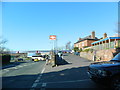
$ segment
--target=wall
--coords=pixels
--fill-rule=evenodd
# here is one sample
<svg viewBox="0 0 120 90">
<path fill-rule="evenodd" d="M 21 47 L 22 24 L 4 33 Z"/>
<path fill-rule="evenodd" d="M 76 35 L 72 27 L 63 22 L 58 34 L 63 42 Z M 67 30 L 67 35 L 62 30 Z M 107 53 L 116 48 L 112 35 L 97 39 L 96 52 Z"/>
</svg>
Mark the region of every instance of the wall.
<svg viewBox="0 0 120 90">
<path fill-rule="evenodd" d="M 80 57 L 87 58 L 85 59 L 93 60 L 93 56 L 96 55 L 96 60 L 104 61 L 108 61 L 112 59 L 113 57 L 113 53 L 117 52 L 116 51 L 115 49 L 108 49 L 106 50 L 101 50 L 94 52 L 89 52 L 91 51 L 87 52 L 82 52 L 80 53 Z M 96 54 L 95 55 L 95 53 L 96 53 Z"/>
</svg>

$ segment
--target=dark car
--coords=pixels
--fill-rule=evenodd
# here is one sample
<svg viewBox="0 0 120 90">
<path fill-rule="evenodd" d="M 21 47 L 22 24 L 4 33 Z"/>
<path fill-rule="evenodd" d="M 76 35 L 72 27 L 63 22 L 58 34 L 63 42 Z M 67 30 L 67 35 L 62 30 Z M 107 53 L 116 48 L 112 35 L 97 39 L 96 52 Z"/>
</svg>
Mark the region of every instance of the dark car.
<svg viewBox="0 0 120 90">
<path fill-rule="evenodd" d="M 120 53 L 118 53 L 112 60 L 108 61 L 92 63 L 93 64 L 89 65 L 88 70 L 88 74 L 90 78 L 91 79 L 96 82 L 107 86 L 108 88 L 108 86 L 113 89 L 118 90 L 120 90 Z"/>
<path fill-rule="evenodd" d="M 18 61 L 23 61 L 23 59 L 21 58 L 19 58 Z"/>
</svg>

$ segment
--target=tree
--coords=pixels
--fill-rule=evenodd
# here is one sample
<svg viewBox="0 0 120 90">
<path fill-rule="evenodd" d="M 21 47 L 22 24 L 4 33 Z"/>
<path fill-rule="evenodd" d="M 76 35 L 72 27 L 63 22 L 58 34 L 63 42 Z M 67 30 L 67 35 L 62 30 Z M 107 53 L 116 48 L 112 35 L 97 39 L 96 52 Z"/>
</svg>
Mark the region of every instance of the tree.
<svg viewBox="0 0 120 90">
<path fill-rule="evenodd" d="M 66 45 L 66 50 L 70 50 L 71 48 L 71 44 L 70 46 L 71 42 L 69 41 Z"/>
<path fill-rule="evenodd" d="M 79 48 L 78 47 L 74 47 L 74 50 L 75 52 L 79 50 Z"/>
<path fill-rule="evenodd" d="M 120 22 L 118 22 L 116 26 L 118 28 L 115 30 L 116 34 L 115 36 L 120 37 L 120 29 L 119 31 L 120 27 Z"/>
<path fill-rule="evenodd" d="M 8 49 L 4 46 L 7 42 L 7 40 L 5 39 L 0 38 L 0 53 L 9 53 L 9 49 Z"/>
</svg>

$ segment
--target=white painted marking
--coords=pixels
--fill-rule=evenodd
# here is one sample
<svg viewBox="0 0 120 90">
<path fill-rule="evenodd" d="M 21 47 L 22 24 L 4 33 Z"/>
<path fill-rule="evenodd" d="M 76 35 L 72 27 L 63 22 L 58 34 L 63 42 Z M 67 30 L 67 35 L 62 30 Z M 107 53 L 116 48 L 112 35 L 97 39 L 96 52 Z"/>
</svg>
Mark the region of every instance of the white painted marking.
<svg viewBox="0 0 120 90">
<path fill-rule="evenodd" d="M 43 70 L 42 69 L 41 73 L 35 81 L 32 86 L 32 88 L 34 88 L 38 85 L 36 84 L 40 84 L 37 82 L 39 82 L 45 69 L 45 65 L 46 65 L 45 63 Z M 47 83 L 43 83 L 42 86 L 45 87 Z M 34 62 L 33 64 L 35 64 Z"/>
<path fill-rule="evenodd" d="M 34 82 L 37 83 L 39 82 L 39 79 L 38 79 Z"/>
<path fill-rule="evenodd" d="M 4 71 L 10 71 L 8 69 L 4 69 Z"/>
<path fill-rule="evenodd" d="M 38 77 L 37 80 L 40 80 L 41 77 Z"/>
<path fill-rule="evenodd" d="M 26 66 L 28 65 L 24 65 L 22 66 Z"/>
<path fill-rule="evenodd" d="M 43 75 L 41 74 L 38 76 L 41 77 Z"/>
<path fill-rule="evenodd" d="M 22 66 L 17 66 L 20 67 L 24 67 Z"/>
<path fill-rule="evenodd" d="M 14 69 L 19 69 L 15 67 L 14 67 Z"/>
<path fill-rule="evenodd" d="M 45 69 L 44 67 L 41 73 L 42 75 Z"/>
<path fill-rule="evenodd" d="M 34 83 L 32 87 L 33 88 L 37 86 L 37 83 Z"/>
<path fill-rule="evenodd" d="M 76 82 L 89 81 L 91 79 L 85 79 L 83 80 L 78 80 L 70 81 L 66 81 L 54 82 L 45 82 L 48 83 L 69 83 Z"/>
<path fill-rule="evenodd" d="M 42 83 L 42 87 L 46 87 L 47 83 Z"/>
</svg>

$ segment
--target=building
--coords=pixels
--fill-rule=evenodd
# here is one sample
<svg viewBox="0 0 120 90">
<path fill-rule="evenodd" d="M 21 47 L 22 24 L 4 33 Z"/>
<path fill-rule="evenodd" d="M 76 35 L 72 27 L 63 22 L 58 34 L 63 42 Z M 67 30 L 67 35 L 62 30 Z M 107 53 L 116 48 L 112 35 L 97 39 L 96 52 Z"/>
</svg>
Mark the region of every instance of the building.
<svg viewBox="0 0 120 90">
<path fill-rule="evenodd" d="M 107 34 L 105 32 L 104 35 L 102 39 L 98 41 L 91 43 L 93 49 L 99 50 L 106 49 L 113 49 L 119 47 L 120 47 L 120 37 L 112 36 L 114 37 L 107 37 Z"/>
<path fill-rule="evenodd" d="M 96 36 L 95 38 L 95 31 L 94 31 L 91 33 L 92 34 L 83 38 L 79 38 L 79 39 L 75 44 L 74 42 L 74 47 L 78 47 L 79 49 L 82 48 L 82 49 L 86 47 L 90 47 L 91 46 L 91 42 L 92 43 L 99 40 Z"/>
</svg>

